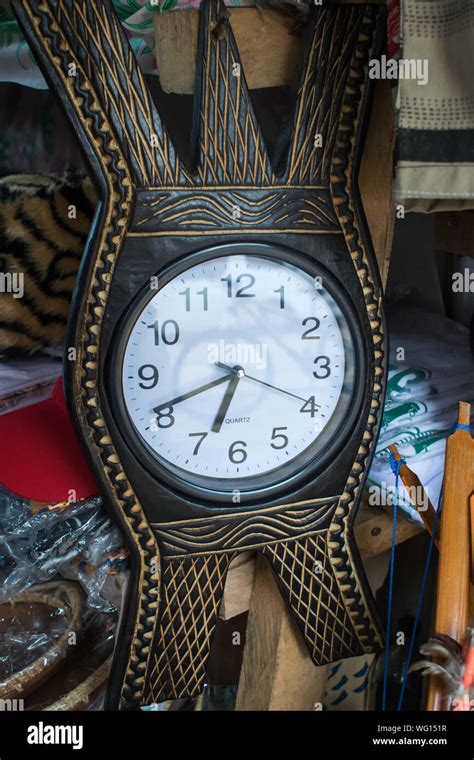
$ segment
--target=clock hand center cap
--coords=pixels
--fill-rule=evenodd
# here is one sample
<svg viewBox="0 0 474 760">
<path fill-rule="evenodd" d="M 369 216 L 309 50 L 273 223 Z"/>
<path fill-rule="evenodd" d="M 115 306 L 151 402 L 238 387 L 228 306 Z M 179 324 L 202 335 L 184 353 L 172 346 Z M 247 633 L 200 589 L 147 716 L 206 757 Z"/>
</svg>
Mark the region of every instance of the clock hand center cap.
<svg viewBox="0 0 474 760">
<path fill-rule="evenodd" d="M 228 365 L 221 362 L 215 362 L 215 365 L 222 369 L 235 375 L 239 378 L 245 377 L 245 371 L 240 365 L 236 365 L 232 367 Z"/>
</svg>

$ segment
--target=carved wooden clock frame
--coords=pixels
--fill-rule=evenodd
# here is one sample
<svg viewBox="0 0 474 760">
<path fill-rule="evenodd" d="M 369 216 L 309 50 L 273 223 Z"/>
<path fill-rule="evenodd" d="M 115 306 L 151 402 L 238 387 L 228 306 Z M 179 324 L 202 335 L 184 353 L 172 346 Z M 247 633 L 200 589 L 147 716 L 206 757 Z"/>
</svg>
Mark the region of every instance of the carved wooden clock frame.
<svg viewBox="0 0 474 760">
<path fill-rule="evenodd" d="M 356 183 L 369 103 L 368 61 L 378 53 L 383 33 L 383 11 L 375 5 L 325 5 L 314 7 L 308 25 L 308 38 L 287 146 L 277 167 L 271 164 L 242 72 L 234 77 L 239 54 L 221 1 L 205 0 L 201 7 L 193 133 L 194 166 L 187 169 L 176 153 L 109 0 L 14 0 L 15 11 L 48 81 L 61 100 L 81 143 L 102 201 L 89 238 L 75 293 L 68 342 L 78 350 L 75 363 L 67 362 L 66 387 L 72 413 L 105 500 L 128 541 L 134 566 L 110 680 L 108 707 L 128 708 L 201 692 L 205 676 L 207 658 L 229 563 L 238 551 L 253 549 L 266 555 L 316 665 L 371 651 L 382 643 L 379 624 L 353 539 L 352 525 L 374 447 L 383 403 L 386 352 L 380 281 Z M 357 421 L 331 461 L 307 482 L 299 482 L 292 490 L 252 504 L 213 506 L 183 494 L 153 477 L 123 439 L 111 408 L 106 368 L 117 325 L 126 307 L 151 276 L 193 252 L 226 242 L 283 244 L 325 267 L 342 285 L 360 323 L 366 366 L 365 388 Z M 236 202 L 241 210 L 239 219 L 230 213 Z M 322 147 L 313 138 L 322 135 Z"/>
</svg>

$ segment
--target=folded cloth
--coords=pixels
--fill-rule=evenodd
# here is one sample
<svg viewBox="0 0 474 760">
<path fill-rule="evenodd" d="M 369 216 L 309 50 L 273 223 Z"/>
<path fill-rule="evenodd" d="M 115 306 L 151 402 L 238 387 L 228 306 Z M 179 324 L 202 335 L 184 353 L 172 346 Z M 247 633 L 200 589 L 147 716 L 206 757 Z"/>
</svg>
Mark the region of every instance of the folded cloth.
<svg viewBox="0 0 474 760">
<path fill-rule="evenodd" d="M 97 488 L 81 448 L 67 411 L 61 379 L 58 379 L 52 397 L 40 402 L 9 413 L 0 415 L 0 484 L 19 496 L 37 501 L 50 502 L 74 502 L 96 494 Z"/>
<path fill-rule="evenodd" d="M 398 137 L 394 191 L 396 200 L 404 205 L 406 211 L 441 211 L 474 208 L 474 5 L 472 0 L 402 0 L 401 59 L 412 67 L 412 77 L 399 79 L 397 100 L 398 108 Z"/>
<path fill-rule="evenodd" d="M 474 404 L 474 363 L 469 344 L 469 332 L 467 328 L 443 316 L 417 309 L 409 308 L 389 314 L 390 340 L 390 363 L 386 398 L 381 429 L 375 456 L 369 474 L 369 501 L 384 505 L 388 498 L 397 498 L 401 509 L 412 519 L 422 522 L 418 512 L 414 509 L 402 484 L 395 494 L 395 479 L 389 460 L 389 444 L 395 444 L 411 469 L 418 475 L 433 505 L 437 507 L 443 476 L 446 439 L 453 429 L 457 416 L 457 405 L 460 400 Z"/>
</svg>

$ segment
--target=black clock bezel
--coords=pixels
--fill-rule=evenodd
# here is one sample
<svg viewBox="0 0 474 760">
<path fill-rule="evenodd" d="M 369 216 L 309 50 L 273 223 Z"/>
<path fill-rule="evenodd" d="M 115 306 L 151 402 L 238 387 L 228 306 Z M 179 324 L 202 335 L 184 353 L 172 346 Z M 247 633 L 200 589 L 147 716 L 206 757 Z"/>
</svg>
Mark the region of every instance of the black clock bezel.
<svg viewBox="0 0 474 760">
<path fill-rule="evenodd" d="M 298 456 L 291 460 L 296 468 L 291 475 L 280 477 L 269 485 L 245 488 L 242 484 L 244 477 L 237 482 L 226 478 L 225 489 L 197 485 L 180 476 L 173 465 L 164 465 L 148 450 L 148 446 L 135 429 L 125 405 L 122 388 L 122 364 L 128 339 L 138 316 L 157 291 L 150 291 L 148 281 L 126 307 L 114 331 L 107 356 L 105 384 L 112 414 L 126 446 L 155 480 L 179 495 L 216 506 L 228 507 L 232 503 L 235 507 L 235 492 L 239 491 L 239 505 L 243 506 L 272 498 L 308 482 L 323 470 L 329 459 L 336 457 L 347 441 L 358 419 L 364 395 L 367 365 L 364 349 L 362 325 L 348 293 L 341 284 L 326 268 L 313 258 L 288 247 L 273 243 L 246 242 L 224 243 L 198 250 L 163 267 L 152 275 L 159 278 L 160 289 L 176 276 L 202 262 L 229 255 L 253 255 L 285 262 L 302 270 L 313 277 L 319 275 L 324 278 L 325 287 L 338 306 L 346 320 L 354 349 L 354 386 L 348 406 L 349 412 L 344 420 L 329 439 L 327 445 L 319 452 L 316 462 L 312 457 L 299 468 L 296 464 Z"/>
</svg>

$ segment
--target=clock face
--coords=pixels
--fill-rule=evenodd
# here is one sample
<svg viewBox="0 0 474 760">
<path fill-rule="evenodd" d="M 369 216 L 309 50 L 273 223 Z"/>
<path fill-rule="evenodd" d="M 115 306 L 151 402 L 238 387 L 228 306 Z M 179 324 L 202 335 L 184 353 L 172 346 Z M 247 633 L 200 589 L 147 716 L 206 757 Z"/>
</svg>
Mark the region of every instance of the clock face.
<svg viewBox="0 0 474 760">
<path fill-rule="evenodd" d="M 114 358 L 121 387 L 120 402 L 125 437 L 152 470 L 166 474 L 191 491 L 205 489 L 206 495 L 227 494 L 246 493 L 273 488 L 319 463 L 353 416 L 357 367 L 356 346 L 345 307 L 334 283 L 316 268 L 304 269 L 269 246 L 246 246 L 245 253 L 219 253 L 219 249 L 185 269 L 155 279 L 131 310 L 121 332 L 121 347 Z"/>
</svg>

